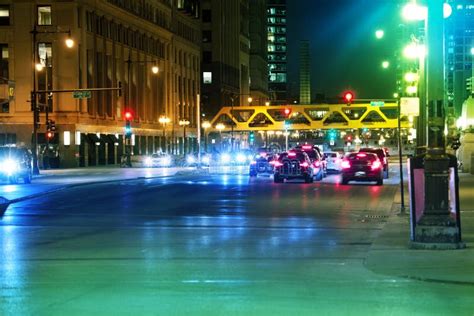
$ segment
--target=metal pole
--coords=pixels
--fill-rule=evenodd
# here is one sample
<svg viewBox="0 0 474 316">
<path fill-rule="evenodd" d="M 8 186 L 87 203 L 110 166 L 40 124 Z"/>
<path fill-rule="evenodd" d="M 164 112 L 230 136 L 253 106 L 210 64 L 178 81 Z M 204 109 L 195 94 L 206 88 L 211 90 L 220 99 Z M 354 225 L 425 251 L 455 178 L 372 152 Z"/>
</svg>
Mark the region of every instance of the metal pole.
<svg viewBox="0 0 474 316">
<path fill-rule="evenodd" d="M 286 128 L 285 133 L 285 151 L 288 151 L 288 131 Z"/>
<path fill-rule="evenodd" d="M 234 100 L 237 98 L 234 96 L 232 97 L 231 98 L 231 114 L 230 112 L 231 120 L 231 151 L 233 151 L 234 147 L 234 123 L 233 118 Z"/>
<path fill-rule="evenodd" d="M 129 54 L 127 62 L 127 73 L 128 79 L 127 100 L 127 106 L 130 110 L 131 106 L 131 101 L 130 103 L 131 95 L 131 54 L 129 51 Z M 131 135 L 128 135 L 128 133 L 125 133 L 125 145 L 126 165 L 131 168 L 131 149 L 132 151 L 131 144 Z"/>
<path fill-rule="evenodd" d="M 164 149 L 164 152 L 167 153 L 167 147 L 166 134 L 165 132 L 166 124 L 164 121 L 163 126 L 163 135 L 164 147 L 163 145 Z"/>
<path fill-rule="evenodd" d="M 198 163 L 198 167 L 202 166 L 201 165 L 201 129 L 200 110 L 200 94 L 197 94 L 196 97 L 196 117 L 197 135 Z"/>
<path fill-rule="evenodd" d="M 37 34 L 36 23 L 35 24 L 32 32 L 32 49 L 33 77 L 32 84 L 31 101 L 31 105 L 33 113 L 33 137 L 32 144 L 33 150 L 32 148 L 33 160 L 33 175 L 39 175 L 40 173 L 38 163 L 38 129 L 39 115 L 37 103 L 36 82 L 36 38 Z"/>
<path fill-rule="evenodd" d="M 399 163 L 400 181 L 401 203 L 400 214 L 405 214 L 404 190 L 404 179 L 403 174 L 402 153 L 402 148 L 401 127 L 401 110 L 400 99 L 397 100 L 398 110 L 398 147 Z"/>
</svg>

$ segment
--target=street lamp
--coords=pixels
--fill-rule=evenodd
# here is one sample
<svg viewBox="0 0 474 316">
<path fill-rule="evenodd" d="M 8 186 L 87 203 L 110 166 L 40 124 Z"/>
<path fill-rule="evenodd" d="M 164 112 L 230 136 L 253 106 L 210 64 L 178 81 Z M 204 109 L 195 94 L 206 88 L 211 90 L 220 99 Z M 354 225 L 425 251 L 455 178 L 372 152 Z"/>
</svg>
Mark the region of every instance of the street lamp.
<svg viewBox="0 0 474 316">
<path fill-rule="evenodd" d="M 216 126 L 216 128 L 219 132 L 219 137 L 221 145 L 221 151 L 222 149 L 222 130 L 224 130 L 226 128 L 224 124 L 222 123 L 218 123 Z"/>
<path fill-rule="evenodd" d="M 179 125 L 182 126 L 183 126 L 183 155 L 186 155 L 186 148 L 187 144 L 186 137 L 186 125 L 187 127 L 190 123 L 190 121 L 186 119 L 180 119 L 179 121 Z"/>
<path fill-rule="evenodd" d="M 203 129 L 204 127 L 205 141 L 205 152 L 207 152 L 208 137 L 207 130 L 207 129 L 211 127 L 211 125 L 209 121 L 204 121 L 202 124 Z"/>
<path fill-rule="evenodd" d="M 39 109 L 37 103 L 37 83 L 36 81 L 37 71 L 41 71 L 43 66 L 39 66 L 37 60 L 37 34 L 55 34 L 57 33 L 68 34 L 68 37 L 65 42 L 66 47 L 71 48 L 74 46 L 74 42 L 71 38 L 71 34 L 70 30 L 68 31 L 38 31 L 36 26 L 38 25 L 36 20 L 33 29 L 30 33 L 32 34 L 32 64 L 33 68 L 32 75 L 32 80 L 31 103 L 31 107 L 33 114 L 33 142 L 32 146 L 33 170 L 33 175 L 39 175 L 38 156 L 38 141 Z"/>
<path fill-rule="evenodd" d="M 166 124 L 170 123 L 170 119 L 167 117 L 163 115 L 159 117 L 159 124 L 160 122 L 163 126 L 163 137 L 164 147 L 164 151 L 167 152 L 167 148 L 166 133 Z"/>
<path fill-rule="evenodd" d="M 384 36 L 384 31 L 382 29 L 378 29 L 377 31 L 376 29 L 375 35 L 377 39 L 382 39 Z"/>
<path fill-rule="evenodd" d="M 383 61 L 382 64 L 382 68 L 386 69 L 389 68 L 390 64 L 389 61 Z"/>
</svg>

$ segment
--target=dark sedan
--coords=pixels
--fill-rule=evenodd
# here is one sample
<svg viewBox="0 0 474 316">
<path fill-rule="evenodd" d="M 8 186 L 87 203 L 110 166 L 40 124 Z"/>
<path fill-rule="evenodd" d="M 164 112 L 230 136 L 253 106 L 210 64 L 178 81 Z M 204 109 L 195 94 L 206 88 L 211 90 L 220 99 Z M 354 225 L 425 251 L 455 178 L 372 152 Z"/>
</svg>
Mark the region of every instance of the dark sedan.
<svg viewBox="0 0 474 316">
<path fill-rule="evenodd" d="M 349 181 L 375 181 L 379 185 L 383 185 L 383 165 L 377 155 L 373 153 L 352 153 L 345 156 L 341 164 L 342 175 L 342 179 L 341 183 L 345 185 L 349 183 Z"/>
</svg>

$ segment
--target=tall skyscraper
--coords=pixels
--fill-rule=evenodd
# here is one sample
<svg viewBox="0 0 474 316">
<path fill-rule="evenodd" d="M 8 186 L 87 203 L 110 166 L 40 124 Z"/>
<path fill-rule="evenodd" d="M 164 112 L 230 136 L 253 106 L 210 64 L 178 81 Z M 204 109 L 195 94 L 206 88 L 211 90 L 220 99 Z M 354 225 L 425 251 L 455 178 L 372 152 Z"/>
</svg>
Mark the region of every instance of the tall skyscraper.
<svg viewBox="0 0 474 316">
<path fill-rule="evenodd" d="M 212 117 L 224 106 L 249 105 L 247 100 L 250 95 L 250 45 L 249 22 L 249 0 L 202 0 L 202 40 L 203 44 L 202 51 L 202 98 L 201 102 L 203 106 L 202 113 L 208 117 Z"/>
<path fill-rule="evenodd" d="M 286 0 L 268 0 L 267 10 L 268 49 L 269 85 L 269 91 L 272 104 L 283 104 L 287 103 L 287 40 L 286 34 L 287 32 L 286 25 L 286 17 L 287 13 L 286 8 Z"/>
<path fill-rule="evenodd" d="M 453 0 L 450 4 L 453 10 L 451 16 L 446 21 L 446 63 L 445 67 L 446 71 L 446 90 L 449 106 L 453 106 L 456 116 L 460 115 L 462 105 L 470 93 L 466 88 L 466 81 L 473 76 L 473 62 L 474 56 L 471 51 L 474 46 L 474 4 L 472 0 Z"/>
<path fill-rule="evenodd" d="M 303 39 L 300 43 L 300 59 L 299 57 L 300 65 L 299 69 L 300 75 L 300 104 L 311 104 L 311 92 L 310 69 L 310 46 L 309 41 Z"/>
</svg>

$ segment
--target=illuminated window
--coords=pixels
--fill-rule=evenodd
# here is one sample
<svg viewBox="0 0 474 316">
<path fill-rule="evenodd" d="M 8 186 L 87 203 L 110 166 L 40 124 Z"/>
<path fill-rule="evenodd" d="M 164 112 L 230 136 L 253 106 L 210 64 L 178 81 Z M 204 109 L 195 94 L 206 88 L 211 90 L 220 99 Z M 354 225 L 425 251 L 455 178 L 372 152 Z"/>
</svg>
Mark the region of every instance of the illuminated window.
<svg viewBox="0 0 474 316">
<path fill-rule="evenodd" d="M 6 26 L 4 25 L 10 25 L 10 10 L 8 5 L 0 5 L 0 25 Z"/>
<path fill-rule="evenodd" d="M 212 84 L 212 72 L 203 72 L 203 83 L 206 84 Z"/>
<path fill-rule="evenodd" d="M 38 6 L 38 25 L 52 25 L 51 10 L 51 6 Z"/>
</svg>

